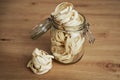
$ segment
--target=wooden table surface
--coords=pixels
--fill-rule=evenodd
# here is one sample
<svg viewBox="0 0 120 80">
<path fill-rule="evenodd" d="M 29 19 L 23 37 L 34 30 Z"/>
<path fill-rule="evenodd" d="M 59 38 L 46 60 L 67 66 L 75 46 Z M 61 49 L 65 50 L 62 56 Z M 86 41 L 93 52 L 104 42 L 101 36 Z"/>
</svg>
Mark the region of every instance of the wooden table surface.
<svg viewBox="0 0 120 80">
<path fill-rule="evenodd" d="M 96 38 L 96 41 L 94 45 L 89 45 L 87 42 L 86 44 L 84 57 L 77 63 L 72 65 L 65 65 L 57 63 L 53 60 L 53 66 L 52 70 L 47 73 L 43 75 L 36 75 L 32 73 L 30 69 L 26 68 L 27 63 L 31 58 L 31 54 L 33 50 L 37 47 L 44 50 L 48 52 L 50 52 L 50 33 L 48 32 L 42 36 L 42 37 L 37 40 L 34 40 L 30 39 L 30 32 L 34 25 L 38 24 L 42 20 L 43 20 L 49 16 L 50 14 L 55 8 L 62 0 L 0 0 L 0 80 L 120 80 L 120 0 L 68 0 L 68 2 L 72 2 L 74 5 L 76 10 L 80 12 L 85 15 L 88 21 L 91 25 L 91 29 L 94 34 Z"/>
</svg>

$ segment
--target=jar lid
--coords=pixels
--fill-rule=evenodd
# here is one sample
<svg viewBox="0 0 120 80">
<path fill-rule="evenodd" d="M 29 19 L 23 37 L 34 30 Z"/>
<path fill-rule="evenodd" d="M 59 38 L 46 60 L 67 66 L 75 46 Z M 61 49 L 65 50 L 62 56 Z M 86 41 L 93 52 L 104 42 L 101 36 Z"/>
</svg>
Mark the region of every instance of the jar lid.
<svg viewBox="0 0 120 80">
<path fill-rule="evenodd" d="M 38 38 L 45 33 L 51 28 L 51 25 L 50 18 L 48 18 L 44 21 L 43 22 L 43 23 L 37 25 L 32 29 L 31 34 L 31 38 L 33 39 L 37 39 Z"/>
</svg>

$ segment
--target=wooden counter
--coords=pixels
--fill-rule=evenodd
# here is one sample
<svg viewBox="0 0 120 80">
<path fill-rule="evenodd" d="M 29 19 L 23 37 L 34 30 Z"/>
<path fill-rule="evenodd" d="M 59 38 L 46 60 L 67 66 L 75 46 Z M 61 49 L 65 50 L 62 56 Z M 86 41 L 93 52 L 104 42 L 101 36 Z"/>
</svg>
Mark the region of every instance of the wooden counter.
<svg viewBox="0 0 120 80">
<path fill-rule="evenodd" d="M 49 16 L 50 14 L 55 8 L 62 0 L 0 0 L 0 80 L 120 80 L 120 0 L 68 0 L 68 2 L 72 2 L 74 5 L 76 10 L 77 10 L 86 16 L 86 18 L 91 25 L 91 29 L 94 34 L 96 38 L 96 41 L 94 45 L 90 45 L 86 43 L 85 53 L 83 57 L 78 63 L 71 65 L 64 65 L 57 63 L 54 60 L 52 70 L 47 73 L 43 75 L 36 75 L 32 73 L 30 69 L 26 68 L 27 63 L 31 58 L 31 54 L 33 50 L 37 47 L 40 49 L 47 50 L 45 51 L 50 52 L 50 36 L 49 31 L 40 38 L 38 40 L 34 40 L 30 39 L 30 32 L 34 25 L 38 24 L 42 20 L 43 20 Z"/>
</svg>

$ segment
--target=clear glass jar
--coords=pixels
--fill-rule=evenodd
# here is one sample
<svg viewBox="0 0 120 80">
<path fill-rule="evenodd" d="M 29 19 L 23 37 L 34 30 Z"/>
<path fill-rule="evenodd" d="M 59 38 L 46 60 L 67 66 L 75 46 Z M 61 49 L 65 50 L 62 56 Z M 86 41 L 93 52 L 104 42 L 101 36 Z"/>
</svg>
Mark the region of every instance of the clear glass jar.
<svg viewBox="0 0 120 80">
<path fill-rule="evenodd" d="M 84 21 L 83 22 L 81 25 L 77 26 L 72 26 L 73 29 L 73 27 L 77 29 L 74 29 L 74 30 L 66 26 L 64 26 L 64 27 L 62 30 L 61 27 L 63 27 L 63 25 L 61 25 L 55 22 L 54 17 L 52 22 L 53 24 L 51 28 L 51 52 L 53 56 L 54 54 L 55 59 L 60 62 L 65 64 L 74 63 L 80 60 L 82 57 L 84 53 L 84 49 L 85 37 L 85 33 L 84 35 L 85 29 L 85 22 L 86 24 L 85 20 L 86 21 L 84 16 L 82 15 L 80 16 L 82 16 Z M 63 29 L 66 28 L 68 29 L 66 30 L 67 29 Z"/>
<path fill-rule="evenodd" d="M 88 39 L 89 39 L 90 44 L 91 43 L 93 43 L 95 39 L 93 35 L 92 34 L 89 29 L 89 25 L 86 21 L 85 17 L 81 14 L 79 14 L 82 18 L 83 19 L 83 23 L 78 26 L 71 26 L 73 27 L 71 28 L 70 27 L 66 26 L 63 26 L 63 25 L 56 22 L 53 16 L 52 16 L 44 21 L 44 23 L 36 26 L 33 30 L 32 32 L 32 36 L 30 36 L 34 39 L 38 38 L 40 36 L 51 28 L 51 54 L 56 58 L 54 59 L 61 63 L 65 64 L 69 64 L 74 63 L 80 60 L 82 57 L 84 53 L 84 48 L 85 40 Z M 72 29 L 73 28 L 74 27 L 74 29 Z"/>
</svg>

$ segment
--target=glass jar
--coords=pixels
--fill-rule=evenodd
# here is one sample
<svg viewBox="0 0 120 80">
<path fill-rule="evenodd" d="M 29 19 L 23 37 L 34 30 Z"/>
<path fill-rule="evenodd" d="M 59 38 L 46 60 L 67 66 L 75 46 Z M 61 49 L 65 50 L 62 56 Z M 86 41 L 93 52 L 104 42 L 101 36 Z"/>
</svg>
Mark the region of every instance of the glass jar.
<svg viewBox="0 0 120 80">
<path fill-rule="evenodd" d="M 82 16 L 83 22 L 81 25 L 77 26 L 72 26 L 70 27 L 62 25 L 58 23 L 54 20 L 54 17 L 52 17 L 52 21 L 51 34 L 51 52 L 53 56 L 54 56 L 56 60 L 60 62 L 65 64 L 74 63 L 80 60 L 82 57 L 84 53 L 84 46 L 85 40 L 85 36 L 84 31 L 85 33 L 85 27 L 86 21 L 84 16 L 83 15 L 79 15 Z"/>
<path fill-rule="evenodd" d="M 36 38 L 41 35 L 47 31 L 51 28 L 51 54 L 56 58 L 54 59 L 61 63 L 65 64 L 69 64 L 74 63 L 80 60 L 82 57 L 84 53 L 84 48 L 85 40 L 88 39 L 89 39 L 90 44 L 91 43 L 93 43 L 95 39 L 93 35 L 92 34 L 89 29 L 89 25 L 86 21 L 85 17 L 81 14 L 79 14 L 83 20 L 83 23 L 78 26 L 72 26 L 72 28 L 68 27 L 69 26 L 64 26 L 55 21 L 55 18 L 52 16 L 44 21 L 44 23 L 36 26 L 33 30 L 32 33 L 32 37 L 33 39 Z M 73 28 L 75 29 L 72 29 Z"/>
</svg>

